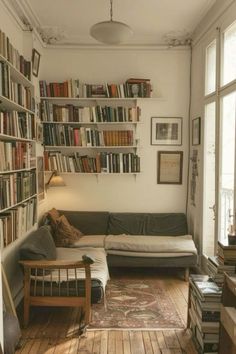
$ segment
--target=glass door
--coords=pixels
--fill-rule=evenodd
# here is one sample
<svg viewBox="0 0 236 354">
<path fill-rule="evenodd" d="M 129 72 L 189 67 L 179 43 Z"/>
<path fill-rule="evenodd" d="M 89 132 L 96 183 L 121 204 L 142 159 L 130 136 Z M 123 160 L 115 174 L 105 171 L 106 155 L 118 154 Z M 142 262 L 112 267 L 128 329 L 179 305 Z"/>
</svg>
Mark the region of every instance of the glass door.
<svg viewBox="0 0 236 354">
<path fill-rule="evenodd" d="M 219 187 L 219 240 L 223 240 L 227 238 L 228 231 L 229 225 L 235 223 L 234 202 L 235 180 L 235 141 L 236 135 L 235 131 L 236 109 L 236 91 L 235 91 L 223 97 L 221 103 L 221 125 L 220 148 L 220 164 Z"/>
<path fill-rule="evenodd" d="M 215 175 L 215 119 L 215 102 L 213 102 L 205 105 L 204 133 L 204 182 L 203 205 L 203 230 L 204 234 L 203 241 L 203 254 L 209 256 L 214 255 L 215 241 Z"/>
</svg>

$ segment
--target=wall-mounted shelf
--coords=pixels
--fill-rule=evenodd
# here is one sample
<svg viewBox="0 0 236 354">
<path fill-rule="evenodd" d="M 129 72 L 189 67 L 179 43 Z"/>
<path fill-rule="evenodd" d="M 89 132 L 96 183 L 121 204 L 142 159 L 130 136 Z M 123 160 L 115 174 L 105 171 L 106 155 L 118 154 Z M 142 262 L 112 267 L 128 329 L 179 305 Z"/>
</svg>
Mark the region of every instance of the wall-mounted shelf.
<svg viewBox="0 0 236 354">
<path fill-rule="evenodd" d="M 22 138 L 14 136 L 4 134 L 0 134 L 0 140 L 9 141 L 14 141 L 29 142 L 35 142 L 35 140 Z"/>
</svg>

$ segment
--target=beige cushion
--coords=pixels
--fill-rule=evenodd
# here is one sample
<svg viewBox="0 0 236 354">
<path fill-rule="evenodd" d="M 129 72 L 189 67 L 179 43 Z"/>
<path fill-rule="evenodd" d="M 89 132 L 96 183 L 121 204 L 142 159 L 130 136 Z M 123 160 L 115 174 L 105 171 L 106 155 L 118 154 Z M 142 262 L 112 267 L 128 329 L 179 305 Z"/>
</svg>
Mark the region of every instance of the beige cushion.
<svg viewBox="0 0 236 354">
<path fill-rule="evenodd" d="M 70 247 L 76 247 L 78 248 L 83 247 L 87 247 L 104 248 L 105 246 L 105 239 L 106 235 L 85 235 L 87 236 L 82 236 L 78 241 L 74 242 L 73 246 Z"/>
</svg>

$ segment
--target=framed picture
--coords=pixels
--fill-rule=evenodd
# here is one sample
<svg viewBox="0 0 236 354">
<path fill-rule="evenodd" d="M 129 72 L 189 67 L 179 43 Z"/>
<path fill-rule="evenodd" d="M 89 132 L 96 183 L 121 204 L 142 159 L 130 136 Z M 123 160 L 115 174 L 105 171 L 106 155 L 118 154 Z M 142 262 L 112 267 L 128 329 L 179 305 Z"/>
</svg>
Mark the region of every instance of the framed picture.
<svg viewBox="0 0 236 354">
<path fill-rule="evenodd" d="M 180 117 L 152 117 L 151 120 L 151 145 L 182 145 L 182 118 Z"/>
<path fill-rule="evenodd" d="M 38 75 L 39 70 L 40 58 L 40 53 L 35 49 L 33 49 L 32 54 L 32 71 L 33 75 L 37 77 Z"/>
<path fill-rule="evenodd" d="M 201 118 L 199 117 L 192 120 L 192 145 L 199 145 L 201 142 Z"/>
<path fill-rule="evenodd" d="M 157 179 L 157 183 L 160 184 L 182 184 L 182 179 L 183 157 L 183 151 L 159 151 L 158 154 L 158 160 Z"/>
<path fill-rule="evenodd" d="M 37 158 L 37 162 L 38 180 L 38 187 L 37 185 L 38 199 L 39 201 L 43 200 L 45 197 L 45 188 L 44 171 L 44 157 L 42 156 L 38 156 Z"/>
</svg>

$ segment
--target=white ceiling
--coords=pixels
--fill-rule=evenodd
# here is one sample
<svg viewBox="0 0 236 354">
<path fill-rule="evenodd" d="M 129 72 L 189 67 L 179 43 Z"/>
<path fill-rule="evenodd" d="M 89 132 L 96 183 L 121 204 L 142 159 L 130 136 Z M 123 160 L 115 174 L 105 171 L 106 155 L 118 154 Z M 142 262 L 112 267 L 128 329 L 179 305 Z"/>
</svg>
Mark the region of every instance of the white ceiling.
<svg viewBox="0 0 236 354">
<path fill-rule="evenodd" d="M 134 45 L 155 45 L 166 44 L 166 37 L 189 37 L 200 21 L 210 8 L 214 4 L 215 0 L 113 0 L 113 19 L 124 22 L 130 26 L 133 30 L 134 34 L 127 44 Z M 42 33 L 44 33 L 44 37 L 54 36 L 56 39 L 50 42 L 54 44 L 91 45 L 98 43 L 89 36 L 89 30 L 91 26 L 97 22 L 109 20 L 109 16 L 110 0 L 104 0 L 10 0 L 20 17 Z"/>
</svg>

